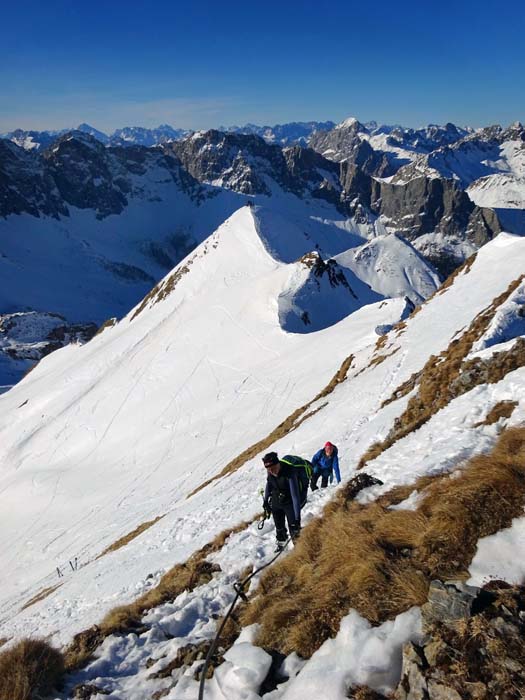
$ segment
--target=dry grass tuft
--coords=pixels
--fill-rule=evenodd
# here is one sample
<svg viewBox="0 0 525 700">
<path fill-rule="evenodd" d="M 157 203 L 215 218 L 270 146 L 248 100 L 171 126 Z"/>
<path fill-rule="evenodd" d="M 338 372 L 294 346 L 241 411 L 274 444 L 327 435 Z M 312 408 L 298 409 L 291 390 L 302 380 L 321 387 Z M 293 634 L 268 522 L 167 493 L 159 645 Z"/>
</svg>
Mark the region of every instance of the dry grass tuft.
<svg viewBox="0 0 525 700">
<path fill-rule="evenodd" d="M 390 397 L 382 402 L 381 407 L 382 408 L 395 401 L 403 397 L 412 391 L 415 387 L 419 381 L 422 373 L 422 371 L 413 373 L 403 384 L 396 388 L 396 389 Z"/>
<path fill-rule="evenodd" d="M 479 427 L 485 425 L 492 425 L 502 418 L 509 418 L 518 404 L 518 401 L 500 401 L 494 405 L 492 409 L 488 413 L 484 420 L 477 423 L 472 427 Z"/>
<path fill-rule="evenodd" d="M 397 352 L 398 352 L 400 348 L 396 347 L 389 353 L 381 355 L 374 355 L 370 361 L 368 367 L 372 367 L 381 364 L 383 361 L 392 356 Z"/>
<path fill-rule="evenodd" d="M 130 321 L 134 320 L 149 304 L 155 304 L 166 298 L 172 293 L 183 276 L 187 274 L 197 255 L 197 253 L 187 260 L 186 264 L 176 268 L 174 272 L 167 278 L 156 284 L 153 288 L 144 298 L 140 305 L 131 318 Z"/>
<path fill-rule="evenodd" d="M 64 670 L 63 658 L 60 652 L 49 645 L 45 641 L 36 639 L 24 639 L 15 646 L 0 654 L 0 700 L 29 700 L 49 694 L 61 680 Z"/>
<path fill-rule="evenodd" d="M 63 584 L 58 584 L 44 589 L 32 598 L 22 606 L 21 610 L 24 610 L 37 603 L 43 600 L 60 587 Z"/>
<path fill-rule="evenodd" d="M 365 686 L 359 686 L 350 689 L 347 697 L 353 700 L 384 700 L 384 696 Z"/>
<path fill-rule="evenodd" d="M 477 257 L 477 253 L 474 253 L 468 258 L 464 261 L 462 265 L 455 269 L 438 289 L 434 293 L 434 294 L 425 301 L 429 301 L 434 295 L 442 295 L 447 289 L 453 285 L 459 275 L 465 275 L 469 273 L 472 266 Z"/>
<path fill-rule="evenodd" d="M 95 334 L 94 338 L 95 337 L 99 335 L 105 331 L 107 329 L 112 327 L 116 325 L 118 321 L 116 317 L 111 317 L 102 323 Z"/>
<path fill-rule="evenodd" d="M 206 557 L 222 548 L 227 539 L 232 535 L 247 528 L 254 520 L 243 522 L 218 534 L 214 539 L 192 555 L 187 561 L 176 565 L 163 576 L 157 586 L 127 605 L 118 606 L 110 611 L 99 624 L 76 635 L 65 653 L 65 664 L 68 671 L 76 670 L 84 665 L 91 657 L 96 648 L 111 634 L 126 634 L 130 632 L 140 633 L 146 630 L 141 620 L 147 611 L 164 603 L 172 601 L 185 590 L 191 590 L 210 581 L 216 571 L 221 570 L 218 566 L 207 561 Z"/>
<path fill-rule="evenodd" d="M 426 601 L 430 581 L 435 578 L 463 578 L 475 552 L 478 539 L 509 526 L 514 518 L 521 514 L 525 503 L 525 427 L 506 429 L 490 454 L 472 458 L 459 475 L 422 478 L 411 486 L 396 488 L 368 505 L 347 502 L 342 492 L 324 508 L 323 515 L 306 526 L 292 552 L 280 560 L 262 576 L 259 588 L 242 615 L 243 624 L 261 623 L 257 644 L 286 653 L 294 651 L 307 658 L 328 638 L 336 634 L 342 618 L 352 607 L 373 623 L 379 623 Z M 389 508 L 407 497 L 415 488 L 423 494 L 418 510 L 393 510 Z"/>
<path fill-rule="evenodd" d="M 165 516 L 161 515 L 149 521 L 144 522 L 135 528 L 134 530 L 117 540 L 96 557 L 97 560 L 109 553 L 117 550 L 123 547 L 151 527 Z"/>
<path fill-rule="evenodd" d="M 476 359 L 466 362 L 465 359 L 471 350 L 474 343 L 482 336 L 500 305 L 508 298 L 525 277 L 522 276 L 510 284 L 506 291 L 494 299 L 490 306 L 479 314 L 472 322 L 470 326 L 459 338 L 452 340 L 447 349 L 438 356 L 431 355 L 419 376 L 419 390 L 409 401 L 405 411 L 396 419 L 392 428 L 384 441 L 374 444 L 361 458 L 358 464 L 358 469 L 390 447 L 400 439 L 418 429 L 436 413 L 451 401 L 479 384 L 498 382 L 509 372 L 525 364 L 525 341 L 519 339 L 510 350 L 502 353 L 496 353 L 486 360 Z M 396 389 L 384 405 L 406 394 L 415 383 L 413 376 L 403 385 Z"/>
<path fill-rule="evenodd" d="M 189 498 L 216 480 L 239 469 L 248 461 L 269 448 L 277 441 L 299 427 L 303 421 L 309 418 L 328 404 L 324 403 L 314 409 L 309 410 L 314 403 L 332 393 L 339 384 L 345 381 L 354 358 L 351 354 L 343 362 L 327 386 L 310 401 L 297 409 L 281 423 L 268 435 L 245 450 L 231 461 L 216 475 L 201 484 L 188 495 Z"/>
</svg>

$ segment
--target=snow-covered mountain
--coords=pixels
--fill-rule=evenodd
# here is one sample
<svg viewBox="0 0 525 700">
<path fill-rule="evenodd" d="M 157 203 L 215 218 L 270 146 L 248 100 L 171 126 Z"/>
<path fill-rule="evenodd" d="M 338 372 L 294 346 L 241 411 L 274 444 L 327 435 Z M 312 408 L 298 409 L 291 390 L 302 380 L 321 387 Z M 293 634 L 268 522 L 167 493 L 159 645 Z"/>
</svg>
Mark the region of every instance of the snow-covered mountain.
<svg viewBox="0 0 525 700">
<path fill-rule="evenodd" d="M 110 134 L 105 133 L 86 123 L 82 123 L 73 129 L 64 129 L 56 131 L 30 131 L 19 129 L 1 135 L 1 137 L 12 141 L 26 150 L 42 150 L 47 148 L 60 137 L 72 131 L 79 131 L 90 135 L 105 145 L 118 146 L 131 146 L 138 145 L 150 147 L 182 138 L 192 133 L 189 129 L 176 129 L 166 124 L 154 128 L 136 127 L 126 127 L 117 129 Z"/>
<path fill-rule="evenodd" d="M 260 126 L 253 124 L 247 124 L 243 126 L 239 126 L 219 127 L 219 131 L 230 132 L 244 134 L 254 134 L 264 138 L 267 142 L 278 144 L 282 146 L 298 145 L 305 146 L 309 145 L 310 140 L 316 132 L 330 130 L 335 127 L 335 123 L 331 121 L 320 122 L 314 121 L 308 122 L 294 122 L 269 126 Z"/>
<path fill-rule="evenodd" d="M 11 141 L 25 150 L 29 151 L 33 150 L 37 151 L 46 148 L 50 145 L 61 135 L 66 131 L 40 131 L 16 129 L 16 130 L 2 134 L 1 138 Z"/>
<path fill-rule="evenodd" d="M 311 456 L 328 438 L 338 445 L 344 485 L 334 491 L 343 503 L 346 484 L 367 452 L 367 472 L 384 482 L 360 494 L 362 513 L 370 506 L 369 530 L 379 512 L 390 512 L 377 500 L 401 484 L 410 497 L 400 505 L 399 521 L 416 509 L 423 494 L 413 490 L 416 478 L 452 474 L 446 482 L 450 495 L 468 467 L 468 457 L 490 451 L 501 429 L 525 421 L 525 371 L 523 309 L 525 297 L 525 238 L 503 233 L 490 242 L 440 290 L 408 317 L 404 298 L 375 300 L 370 289 L 358 281 L 358 271 L 367 270 L 369 285 L 390 278 L 390 290 L 401 282 L 396 269 L 384 278 L 379 269 L 391 266 L 398 245 L 407 277 L 414 274 L 423 297 L 432 279 L 413 272 L 421 258 L 396 237 L 373 240 L 351 255 L 342 251 L 332 265 L 316 253 L 295 262 L 296 236 L 282 236 L 262 207 L 243 206 L 170 272 L 127 316 L 83 346 L 72 345 L 48 355 L 22 382 L 0 398 L 0 497 L 3 533 L 0 562 L 9 575 L 2 584 L 0 636 L 13 639 L 34 633 L 65 646 L 73 635 L 97 623 L 111 609 L 155 588 L 165 570 L 186 559 L 225 528 L 253 518 L 260 508 L 258 489 L 265 478 L 259 459 L 267 450 Z M 203 660 L 188 653 L 211 638 L 234 593 L 231 585 L 245 569 L 270 560 L 275 530 L 267 523 L 261 531 L 253 522 L 232 535 L 210 558 L 203 581 L 143 613 L 138 626 L 121 629 L 93 646 L 94 657 L 67 678 L 60 698 L 71 698 L 78 683 L 131 700 L 152 696 L 183 700 L 197 697 L 196 670 Z M 290 700 L 320 697 L 339 700 L 360 684 L 386 694 L 400 680 L 402 643 L 420 638 L 420 612 L 416 606 L 374 627 L 357 611 L 358 601 L 346 598 L 343 578 L 332 591 L 342 619 L 340 628 L 306 661 L 288 652 L 277 690 L 265 691 L 263 697 Z M 206 698 L 257 698 L 272 659 L 257 643 L 257 629 L 251 627 L 227 651 L 206 688 Z M 524 530 L 523 505 L 509 531 L 486 530 L 485 534 L 500 538 L 487 556 L 482 539 L 470 575 L 474 584 L 489 575 L 514 581 L 521 570 L 518 556 L 510 564 L 503 555 L 505 541 L 517 543 Z M 330 517 L 337 505 L 321 511 L 334 489 L 309 495 L 303 522 Z M 298 333 L 286 328 L 306 311 L 318 324 L 316 332 Z M 341 546 L 321 540 L 315 545 L 327 558 Z M 488 418 L 503 401 L 513 405 L 495 421 Z M 410 413 L 421 399 L 425 415 Z M 384 545 L 389 558 L 402 555 Z M 291 619 L 283 596 L 283 615 Z"/>
<path fill-rule="evenodd" d="M 155 128 L 149 129 L 137 126 L 131 127 L 126 127 L 115 130 L 108 138 L 108 143 L 113 146 L 117 146 L 138 145 L 150 147 L 178 140 L 192 133 L 191 131 L 184 129 L 175 129 L 169 125 L 165 124 Z"/>
<path fill-rule="evenodd" d="M 118 146 L 127 146 L 138 145 L 150 147 L 182 139 L 191 134 L 192 130 L 175 128 L 166 123 L 155 128 L 149 128 L 138 126 L 128 126 L 116 129 L 112 133 L 107 134 L 86 123 L 83 123 L 73 129 L 65 129 L 57 131 L 42 131 L 17 129 L 0 135 L 0 137 L 10 140 L 27 150 L 39 150 L 47 148 L 50 144 L 65 133 L 75 130 L 90 134 L 105 145 Z M 331 129 L 336 125 L 330 121 L 321 122 L 311 121 L 309 122 L 294 122 L 269 126 L 260 126 L 253 124 L 248 124 L 241 126 L 219 127 L 219 131 L 243 134 L 256 134 L 268 142 L 278 144 L 282 146 L 301 145 L 306 146 L 314 132 Z"/>
<path fill-rule="evenodd" d="M 290 242 L 296 260 L 317 249 L 323 262 L 378 236 L 393 234 L 404 236 L 443 277 L 504 228 L 520 232 L 523 209 L 497 209 L 477 206 L 457 181 L 429 173 L 402 181 L 379 179 L 367 173 L 367 153 L 374 159 L 378 153 L 358 135 L 381 128 L 350 121 L 334 131 L 353 133 L 364 160 L 335 162 L 310 149 L 295 145 L 284 148 L 252 134 L 225 133 L 215 130 L 200 132 L 156 146 L 105 146 L 88 124 L 60 136 L 45 150 L 25 150 L 8 140 L 0 140 L 0 229 L 2 233 L 0 252 L 0 313 L 9 314 L 29 310 L 63 315 L 69 323 L 102 323 L 106 318 L 124 316 L 162 276 L 216 229 L 231 213 L 251 199 Z M 376 278 L 374 290 L 396 288 L 414 301 L 421 299 L 421 288 L 413 290 L 410 283 L 380 286 Z M 434 138 L 452 138 L 456 131 L 449 126 L 443 130 L 429 127 L 425 143 Z M 414 281 L 403 273 L 405 262 L 401 256 L 392 277 Z M 518 151 L 510 158 L 517 178 L 522 164 Z M 517 126 L 511 135 L 521 134 Z"/>
<path fill-rule="evenodd" d="M 518 179 L 524 177 L 525 167 L 525 128 L 521 123 L 517 122 L 506 129 L 499 127 L 491 127 L 478 130 L 450 145 L 442 145 L 426 155 L 417 157 L 412 164 L 399 170 L 393 181 L 406 181 L 413 178 L 431 175 L 456 180 L 464 190 L 480 179 L 501 174 L 511 175 Z"/>
<path fill-rule="evenodd" d="M 353 178 L 356 168 L 362 178 L 364 174 L 400 188 L 407 187 L 413 191 L 408 196 L 413 198 L 418 187 L 421 195 L 421 182 L 435 180 L 452 181 L 454 188 L 466 191 L 471 201 L 478 207 L 496 209 L 501 227 L 518 233 L 525 231 L 525 129 L 519 121 L 506 128 L 495 126 L 478 129 L 463 129 L 447 123 L 444 127 L 433 125 L 417 130 L 371 124 L 365 125 L 350 117 L 329 131 L 316 133 L 310 141 L 310 146 L 329 159 L 340 162 Z M 426 193 L 422 201 L 413 201 L 413 212 L 426 208 L 429 202 Z M 400 232 L 399 217 L 394 216 L 393 226 Z M 391 215 L 384 209 L 381 214 L 391 221 Z M 409 187 L 413 180 L 420 180 L 419 185 Z M 388 196 L 388 187 L 380 197 Z M 443 185 L 445 189 L 451 190 L 451 185 Z M 401 218 L 409 213 L 404 211 Z"/>
<path fill-rule="evenodd" d="M 379 125 L 375 122 L 364 124 L 355 118 L 350 117 L 336 125 L 332 129 L 320 130 L 311 137 L 309 145 L 329 159 L 336 161 L 349 161 L 364 168 L 368 174 L 380 176 L 392 176 L 402 165 L 412 162 L 420 154 L 429 153 L 443 146 L 452 144 L 468 136 L 474 130 L 461 128 L 448 122 L 445 126 L 431 125 L 418 129 L 413 129 L 400 126 Z"/>
</svg>

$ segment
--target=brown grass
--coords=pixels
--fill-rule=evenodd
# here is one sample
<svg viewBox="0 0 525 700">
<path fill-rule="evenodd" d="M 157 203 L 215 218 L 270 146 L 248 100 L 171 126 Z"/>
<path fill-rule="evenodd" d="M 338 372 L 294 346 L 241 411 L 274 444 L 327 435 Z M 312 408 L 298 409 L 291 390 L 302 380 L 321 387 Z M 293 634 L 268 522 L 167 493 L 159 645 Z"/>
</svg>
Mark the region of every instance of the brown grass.
<svg viewBox="0 0 525 700">
<path fill-rule="evenodd" d="M 201 484 L 186 496 L 189 498 L 216 480 L 239 469 L 248 461 L 269 448 L 278 440 L 295 430 L 307 419 L 326 406 L 326 403 L 310 411 L 312 404 L 333 392 L 338 385 L 346 380 L 348 372 L 352 364 L 354 358 L 351 354 L 343 362 L 328 384 L 310 401 L 297 409 L 291 414 L 268 435 L 245 450 L 231 461 L 216 475 Z"/>
<path fill-rule="evenodd" d="M 166 279 L 162 280 L 145 296 L 140 305 L 131 318 L 130 321 L 134 320 L 150 303 L 155 304 L 161 301 L 170 295 L 184 275 L 190 271 L 190 267 L 197 256 L 197 253 L 188 260 L 184 266 L 179 267 Z"/>
<path fill-rule="evenodd" d="M 354 687 L 349 690 L 350 694 L 346 696 L 352 700 L 384 700 L 384 696 L 365 686 L 357 686 L 359 687 Z"/>
<path fill-rule="evenodd" d="M 107 329 L 112 327 L 116 325 L 118 321 L 116 317 L 112 317 L 108 319 L 98 328 L 98 329 L 94 337 L 98 336 L 102 333 Z"/>
<path fill-rule="evenodd" d="M 28 601 L 22 606 L 21 610 L 24 610 L 37 603 L 43 600 L 60 587 L 63 584 L 59 584 L 46 588 L 41 591 Z"/>
<path fill-rule="evenodd" d="M 409 393 L 414 389 L 421 377 L 422 371 L 414 373 L 403 383 L 398 387 L 396 389 L 390 397 L 382 402 L 381 407 L 382 408 L 395 401 L 403 397 Z"/>
<path fill-rule="evenodd" d="M 132 531 L 117 540 L 96 557 L 97 560 L 109 553 L 117 550 L 123 547 L 151 527 L 165 516 L 161 515 L 151 520 L 144 522 L 138 526 Z"/>
<path fill-rule="evenodd" d="M 392 350 L 392 352 L 384 354 L 385 355 L 374 355 L 371 360 L 368 366 L 369 367 L 371 367 L 382 363 L 383 361 L 392 356 L 401 348 L 397 347 Z"/>
<path fill-rule="evenodd" d="M 494 299 L 492 303 L 474 319 L 469 327 L 459 338 L 452 340 L 447 349 L 438 356 L 431 355 L 419 376 L 419 388 L 417 394 L 410 399 L 404 412 L 396 419 L 392 428 L 384 441 L 373 444 L 363 455 L 358 464 L 358 469 L 390 447 L 399 440 L 419 428 L 448 403 L 477 385 L 488 382 L 493 383 L 499 381 L 509 372 L 525 363 L 525 341 L 519 338 L 511 350 L 504 353 L 497 353 L 486 360 L 476 359 L 465 363 L 465 358 L 471 350 L 474 343 L 482 336 L 500 305 L 507 299 L 521 282 L 524 276 L 510 283 L 506 291 Z M 392 396 L 385 404 L 410 391 L 411 384 L 415 375 L 395 390 Z"/>
<path fill-rule="evenodd" d="M 116 633 L 126 634 L 132 631 L 138 633 L 145 630 L 142 620 L 143 615 L 149 610 L 164 603 L 172 601 L 185 590 L 191 590 L 210 581 L 216 571 L 220 570 L 218 566 L 206 561 L 206 557 L 214 552 L 219 551 L 230 536 L 243 530 L 254 520 L 243 522 L 222 532 L 196 552 L 185 562 L 176 565 L 163 576 L 157 586 L 141 596 L 130 604 L 116 607 L 109 612 L 99 624 L 76 635 L 65 653 L 65 664 L 68 671 L 80 668 L 89 660 L 95 650 L 107 636 Z"/>
<path fill-rule="evenodd" d="M 525 503 L 525 427 L 506 429 L 490 454 L 472 458 L 458 476 L 425 477 L 409 487 L 397 488 L 370 504 L 346 503 L 342 492 L 326 506 L 322 516 L 307 524 L 292 552 L 262 575 L 260 587 L 243 614 L 243 624 L 261 623 L 257 644 L 289 654 L 292 650 L 307 658 L 328 638 L 336 634 L 342 618 L 352 607 L 373 623 L 380 623 L 426 600 L 429 583 L 434 578 L 464 577 L 480 538 L 509 526 L 513 518 L 521 514 Z M 418 510 L 390 510 L 389 506 L 407 497 L 414 488 L 423 493 Z"/>
<path fill-rule="evenodd" d="M 485 425 L 492 425 L 502 418 L 509 418 L 518 404 L 518 401 L 500 401 L 494 405 L 492 409 L 488 413 L 484 420 L 477 423 L 472 427 L 479 427 Z"/>
<path fill-rule="evenodd" d="M 62 654 L 42 640 L 34 639 L 23 639 L 15 646 L 5 651 L 0 654 L 0 700 L 27 700 L 49 694 L 60 681 L 62 677 L 64 669 Z"/>
</svg>

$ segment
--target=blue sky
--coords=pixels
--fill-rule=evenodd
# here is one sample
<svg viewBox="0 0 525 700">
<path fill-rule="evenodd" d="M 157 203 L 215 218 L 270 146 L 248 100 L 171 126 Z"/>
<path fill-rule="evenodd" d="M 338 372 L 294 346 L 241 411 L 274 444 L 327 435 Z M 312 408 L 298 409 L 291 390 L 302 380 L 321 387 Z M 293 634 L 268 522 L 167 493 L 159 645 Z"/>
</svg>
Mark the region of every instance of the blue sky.
<svg viewBox="0 0 525 700">
<path fill-rule="evenodd" d="M 4 3 L 0 16 L 0 132 L 15 128 L 63 128 L 86 121 L 107 132 L 124 125 L 156 126 L 162 122 L 185 128 L 204 128 L 250 122 L 270 124 L 294 121 L 356 118 L 412 126 L 450 121 L 476 126 L 525 120 L 525 3 L 512 0 L 508 2 L 391 2 L 298 2 L 291 0 L 260 2 L 144 2 L 116 0 L 82 2 L 75 0 L 28 0 L 23 3 Z"/>
</svg>

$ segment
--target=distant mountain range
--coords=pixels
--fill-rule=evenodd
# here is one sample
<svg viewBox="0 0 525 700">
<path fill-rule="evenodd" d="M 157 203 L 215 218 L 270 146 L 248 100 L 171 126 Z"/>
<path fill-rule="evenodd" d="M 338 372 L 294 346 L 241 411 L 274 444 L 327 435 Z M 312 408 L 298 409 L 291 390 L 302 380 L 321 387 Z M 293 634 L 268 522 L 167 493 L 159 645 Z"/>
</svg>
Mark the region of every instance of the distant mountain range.
<svg viewBox="0 0 525 700">
<path fill-rule="evenodd" d="M 140 145 L 149 147 L 179 140 L 191 134 L 192 130 L 174 128 L 166 124 L 151 129 L 138 126 L 130 126 L 117 129 L 112 134 L 107 134 L 86 123 L 82 123 L 76 127 L 57 131 L 41 131 L 17 129 L 0 135 L 0 138 L 4 138 L 12 141 L 26 150 L 41 150 L 46 148 L 58 138 L 66 133 L 73 131 L 79 131 L 89 134 L 107 146 L 123 146 Z M 252 124 L 241 126 L 219 127 L 220 131 L 245 134 L 256 134 L 268 142 L 284 146 L 294 144 L 307 145 L 311 136 L 315 131 L 330 130 L 335 127 L 335 123 L 330 121 L 320 122 L 312 121 L 310 122 L 296 122 L 271 126 L 259 126 Z"/>
<path fill-rule="evenodd" d="M 439 278 L 424 283 L 437 272 L 442 279 L 502 230 L 525 235 L 525 128 L 518 122 L 507 128 L 493 126 L 475 130 L 433 125 L 418 130 L 364 123 L 352 118 L 332 127 L 332 123 L 308 122 L 267 127 L 233 127 L 229 130 L 182 132 L 165 125 L 153 130 L 130 128 L 118 130 L 110 137 L 84 123 L 73 132 L 15 132 L 0 140 L 0 325 L 6 329 L 0 344 L 0 365 L 5 360 L 0 383 L 12 384 L 38 354 L 33 345 L 50 348 L 46 333 L 40 334 L 50 316 L 17 318 L 16 328 L 31 328 L 30 349 L 19 346 L 10 314 L 33 313 L 62 317 L 64 343 L 73 336 L 68 327 L 102 322 L 109 317 L 122 317 L 170 270 L 203 241 L 230 215 L 248 202 L 259 208 L 258 220 L 263 237 L 288 239 L 287 264 L 315 251 L 320 257 L 313 267 L 334 282 L 340 272 L 327 261 L 333 259 L 382 296 L 407 296 L 416 304 L 431 293 Z M 293 299 L 291 328 L 309 330 L 320 327 L 313 310 L 303 305 L 303 290 Z M 304 289 L 316 286 L 315 274 Z M 418 272 L 405 275 L 407 264 Z M 308 147 L 293 140 L 308 140 Z"/>
</svg>

